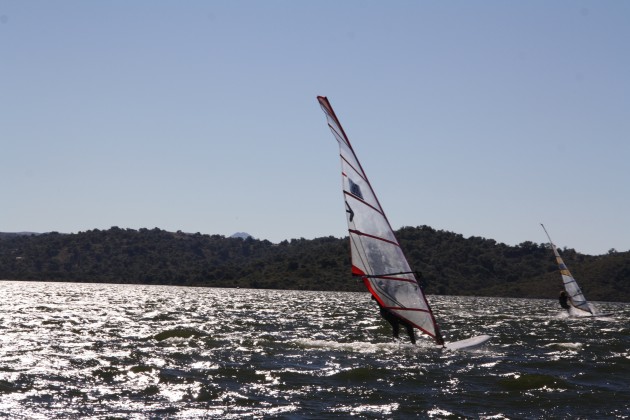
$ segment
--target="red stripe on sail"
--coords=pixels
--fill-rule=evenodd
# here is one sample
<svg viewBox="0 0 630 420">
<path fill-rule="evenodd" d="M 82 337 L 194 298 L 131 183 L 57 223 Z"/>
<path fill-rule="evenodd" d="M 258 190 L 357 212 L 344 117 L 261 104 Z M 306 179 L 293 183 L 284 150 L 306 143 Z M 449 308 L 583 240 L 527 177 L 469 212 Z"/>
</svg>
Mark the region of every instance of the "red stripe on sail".
<svg viewBox="0 0 630 420">
<path fill-rule="evenodd" d="M 356 168 L 342 155 L 340 155 L 341 158 L 357 175 L 367 183 L 369 184 L 369 183 L 366 178 L 362 171 L 360 171 Z M 347 176 L 344 172 L 341 173 Z"/>
<path fill-rule="evenodd" d="M 382 241 L 393 245 L 397 247 L 401 246 L 396 242 L 380 237 L 362 232 L 357 230 L 351 229 L 349 229 L 349 232 L 361 236 L 363 236 Z"/>
<path fill-rule="evenodd" d="M 368 207 L 375 211 L 381 215 L 385 218 L 385 216 L 382 211 L 378 208 L 370 204 L 364 200 L 350 192 L 343 190 L 344 195 L 347 195 L 353 198 Z"/>
</svg>

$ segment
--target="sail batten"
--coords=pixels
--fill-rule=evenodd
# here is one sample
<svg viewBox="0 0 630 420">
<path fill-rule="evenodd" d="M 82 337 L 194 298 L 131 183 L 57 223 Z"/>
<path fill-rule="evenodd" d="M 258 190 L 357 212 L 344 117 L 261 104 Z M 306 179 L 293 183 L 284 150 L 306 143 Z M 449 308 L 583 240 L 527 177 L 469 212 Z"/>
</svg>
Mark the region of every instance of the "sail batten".
<svg viewBox="0 0 630 420">
<path fill-rule="evenodd" d="M 360 172 L 352 166 L 353 165 L 349 162 L 341 155 L 341 159 L 345 162 L 346 165 L 352 169 L 355 174 L 360 177 L 363 178 Z M 347 175 L 344 171 L 342 174 L 343 176 L 347 176 Z M 363 180 L 367 182 L 367 180 L 365 179 Z"/>
<path fill-rule="evenodd" d="M 399 247 L 399 244 L 393 241 L 380 237 L 372 235 L 367 233 L 352 229 L 349 229 L 349 232 L 360 236 L 370 237 L 370 238 L 378 240 L 389 243 L 390 244 Z"/>
<path fill-rule="evenodd" d="M 343 191 L 343 194 L 350 197 L 371 208 L 375 211 L 382 214 L 380 209 L 377 208 L 366 202 L 362 200 L 357 196 L 351 192 L 345 191 Z"/>
<path fill-rule="evenodd" d="M 319 96 L 318 101 L 327 118 L 329 128 L 338 144 L 341 164 L 343 198 L 346 211 L 351 253 L 351 271 L 353 275 L 361 277 L 366 287 L 381 305 L 416 328 L 434 338 L 439 343 L 443 342 L 433 314 L 415 275 L 408 263 L 393 230 L 344 130 L 327 98 Z"/>
</svg>

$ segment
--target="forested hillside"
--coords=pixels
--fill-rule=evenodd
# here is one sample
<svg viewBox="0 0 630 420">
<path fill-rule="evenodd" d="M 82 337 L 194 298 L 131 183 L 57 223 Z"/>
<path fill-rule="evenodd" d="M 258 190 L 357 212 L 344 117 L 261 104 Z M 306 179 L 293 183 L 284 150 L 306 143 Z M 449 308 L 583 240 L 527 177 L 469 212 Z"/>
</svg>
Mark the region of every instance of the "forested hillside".
<svg viewBox="0 0 630 420">
<path fill-rule="evenodd" d="M 347 238 L 322 237 L 311 240 L 295 239 L 275 244 L 265 240 L 229 238 L 223 236 L 166 232 L 157 228 L 135 230 L 114 227 L 106 231 L 94 230 L 72 234 L 51 233 L 38 235 L 0 235 L 0 279 L 158 284 L 223 287 L 364 291 L 362 283 L 350 276 L 349 257 Z M 461 235 L 424 226 L 401 228 L 397 235 L 413 269 L 422 273 L 422 281 L 428 294 L 555 298 L 562 287 L 560 277 L 551 252 L 546 245 L 527 242 L 512 247 L 481 237 L 465 238 Z M 613 252 L 600 256 L 581 255 L 570 249 L 563 249 L 562 256 L 590 300 L 611 301 L 630 301 L 630 252 Z"/>
</svg>

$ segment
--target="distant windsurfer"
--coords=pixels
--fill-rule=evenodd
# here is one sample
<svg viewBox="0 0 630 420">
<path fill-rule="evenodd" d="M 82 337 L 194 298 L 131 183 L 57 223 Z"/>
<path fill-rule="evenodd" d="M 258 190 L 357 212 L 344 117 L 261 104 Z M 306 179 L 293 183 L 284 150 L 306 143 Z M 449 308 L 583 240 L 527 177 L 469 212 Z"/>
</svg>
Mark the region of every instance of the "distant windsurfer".
<svg viewBox="0 0 630 420">
<path fill-rule="evenodd" d="M 405 327 L 412 344 L 416 344 L 416 340 L 413 328 L 413 326 L 382 306 L 380 302 L 372 295 L 372 299 L 376 301 L 379 307 L 380 315 L 391 325 L 394 338 L 399 339 L 400 324 Z"/>
<path fill-rule="evenodd" d="M 561 291 L 560 295 L 559 296 L 559 303 L 562 308 L 567 310 L 569 312 L 571 307 L 569 303 L 570 301 L 569 297 L 565 291 Z"/>
</svg>

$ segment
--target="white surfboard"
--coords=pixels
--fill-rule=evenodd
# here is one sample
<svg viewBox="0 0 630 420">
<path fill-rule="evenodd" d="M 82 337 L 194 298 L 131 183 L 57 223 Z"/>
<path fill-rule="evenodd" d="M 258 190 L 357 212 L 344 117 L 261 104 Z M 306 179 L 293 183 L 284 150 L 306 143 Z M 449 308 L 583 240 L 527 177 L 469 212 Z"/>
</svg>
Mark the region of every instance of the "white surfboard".
<svg viewBox="0 0 630 420">
<path fill-rule="evenodd" d="M 488 335 L 480 335 L 462 340 L 449 343 L 446 343 L 444 347 L 450 350 L 465 350 L 475 348 L 482 345 L 492 337 Z"/>
<path fill-rule="evenodd" d="M 591 313 L 587 314 L 582 311 L 575 311 L 577 312 L 568 313 L 568 318 L 575 319 L 589 319 L 605 317 L 610 317 L 614 315 L 614 313 Z M 561 314 L 566 313 L 566 312 L 562 311 Z"/>
<path fill-rule="evenodd" d="M 585 318 L 592 318 L 605 317 L 609 317 L 615 314 L 611 313 L 606 313 L 604 314 L 595 314 L 588 316 L 582 317 Z M 581 318 L 578 316 L 574 318 Z"/>
</svg>

